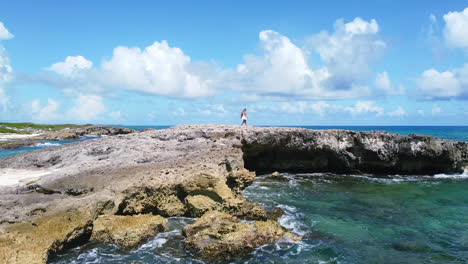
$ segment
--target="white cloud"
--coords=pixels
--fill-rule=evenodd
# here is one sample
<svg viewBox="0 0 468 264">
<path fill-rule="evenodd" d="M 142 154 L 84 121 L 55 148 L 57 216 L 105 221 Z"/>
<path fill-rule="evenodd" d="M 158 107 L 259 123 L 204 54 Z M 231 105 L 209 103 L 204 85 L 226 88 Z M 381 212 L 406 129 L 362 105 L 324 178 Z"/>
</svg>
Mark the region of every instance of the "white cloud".
<svg viewBox="0 0 468 264">
<path fill-rule="evenodd" d="M 186 116 L 187 114 L 186 110 L 184 108 L 180 107 L 179 106 L 176 110 L 171 113 L 174 116 Z"/>
<path fill-rule="evenodd" d="M 324 117 L 329 109 L 333 106 L 323 101 L 319 101 L 319 102 L 312 104 L 311 108 L 316 112 L 320 115 L 318 116 Z"/>
<path fill-rule="evenodd" d="M 10 98 L 6 93 L 5 89 L 0 86 L 0 106 L 3 112 L 4 110 L 4 113 L 7 109 L 10 103 Z"/>
<path fill-rule="evenodd" d="M 0 40 L 5 40 L 13 38 L 14 37 L 13 33 L 12 35 L 0 20 Z"/>
<path fill-rule="evenodd" d="M 298 101 L 300 102 L 289 103 L 291 102 L 284 102 L 279 105 L 279 109 L 283 112 L 290 113 L 297 113 L 302 114 L 309 110 L 311 107 L 308 103 L 303 101 Z"/>
<path fill-rule="evenodd" d="M 379 106 L 373 101 L 359 101 L 352 107 L 346 107 L 345 110 L 349 112 L 353 115 L 356 115 L 369 114 L 373 113 L 377 115 L 381 115 L 384 114 L 384 108 Z"/>
<path fill-rule="evenodd" d="M 250 98 L 263 99 L 268 98 L 276 100 L 291 97 L 322 100 L 329 99 L 359 98 L 372 96 L 374 92 L 369 86 L 373 86 L 371 66 L 382 54 L 387 44 L 378 37 L 379 26 L 376 20 L 367 21 L 358 17 L 346 24 L 342 19 L 337 20 L 331 33 L 324 31 L 307 39 L 305 48 L 299 47 L 287 37 L 272 30 L 265 30 L 258 33 L 262 55 L 246 55 L 243 63 L 238 65 L 236 69 L 218 70 L 218 68 L 206 63 L 195 63 L 179 48 L 170 46 L 166 41 L 156 42 L 144 49 L 124 47 L 115 48 L 112 56 L 97 67 L 92 67 L 92 62 L 81 56 L 69 57 L 64 61 L 53 64 L 48 69 L 62 76 L 62 79 L 48 80 L 51 84 L 70 90 L 86 93 L 98 93 L 120 89 L 162 96 L 191 98 L 213 95 L 216 90 L 229 89 L 249 94 Z M 310 66 L 314 54 L 320 56 L 320 63 Z M 396 93 L 395 87 L 389 83 L 388 93 Z"/>
<path fill-rule="evenodd" d="M 82 56 L 67 57 L 65 61 L 53 64 L 48 69 L 65 78 L 60 80 L 53 80 L 53 84 L 62 88 L 82 90 L 83 92 L 110 91 L 117 89 L 115 88 L 157 95 L 162 95 L 176 97 L 194 97 L 207 96 L 213 94 L 212 86 L 215 81 L 216 70 L 208 64 L 198 63 L 193 63 L 190 58 L 181 49 L 174 47 L 170 47 L 166 41 L 156 42 L 142 50 L 138 48 L 132 48 L 121 46 L 114 49 L 112 57 L 108 60 L 104 60 L 99 68 L 92 68 L 93 63 Z"/>
<path fill-rule="evenodd" d="M 399 106 L 395 111 L 391 112 L 388 113 L 389 116 L 396 117 L 400 117 L 407 116 L 407 113 L 405 109 L 401 106 Z"/>
<path fill-rule="evenodd" d="M 322 61 L 331 74 L 328 84 L 332 89 L 351 89 L 353 84 L 359 83 L 366 81 L 371 72 L 370 67 L 383 53 L 387 44 L 378 37 L 379 26 L 375 20 L 368 22 L 356 17 L 353 21 L 346 23 L 341 19 L 337 20 L 334 25 L 335 31 L 331 34 L 325 31 L 313 36 L 308 39 L 309 49 L 318 53 Z"/>
<path fill-rule="evenodd" d="M 440 72 L 435 69 L 430 69 L 423 72 L 421 76 L 417 80 L 417 84 L 419 92 L 427 99 L 438 99 L 459 98 L 464 99 L 468 98 L 468 63 L 460 68 L 455 69 L 448 71 Z"/>
<path fill-rule="evenodd" d="M 344 25 L 345 32 L 348 33 L 357 35 L 362 34 L 375 34 L 379 31 L 379 27 L 375 19 L 372 19 L 370 23 L 364 20 L 359 17 L 356 17 L 353 21 L 345 24 Z M 338 23 L 342 23 L 342 20 L 341 22 Z"/>
<path fill-rule="evenodd" d="M 40 100 L 36 99 L 31 102 L 31 111 L 33 120 L 44 121 L 49 121 L 53 120 L 55 121 L 61 118 L 60 114 L 57 112 L 60 106 L 60 102 L 57 101 L 50 98 L 49 98 L 46 105 L 42 107 Z"/>
<path fill-rule="evenodd" d="M 124 116 L 122 112 L 119 109 L 118 111 L 110 112 L 108 115 L 110 118 L 116 121 L 122 121 L 124 120 Z"/>
<path fill-rule="evenodd" d="M 425 111 L 422 109 L 418 109 L 417 112 L 419 115 L 424 116 L 425 116 Z"/>
<path fill-rule="evenodd" d="M 4 47 L 0 44 L 0 105 L 1 109 L 5 112 L 8 108 L 10 104 L 11 98 L 7 93 L 5 86 L 6 83 L 10 82 L 13 78 L 13 70 L 11 66 L 9 57 L 6 52 Z M 0 41 L 8 39 L 13 38 L 13 35 L 6 28 L 2 22 L 0 22 Z"/>
<path fill-rule="evenodd" d="M 438 105 L 433 105 L 432 109 L 431 113 L 432 111 L 432 115 L 437 115 L 441 113 L 442 113 L 443 109 Z"/>
<path fill-rule="evenodd" d="M 401 86 L 395 87 L 392 83 L 387 72 L 381 72 L 383 73 L 378 73 L 376 77 L 375 84 L 376 88 L 381 91 L 385 94 L 390 95 L 402 95 L 405 93 L 405 89 Z"/>
<path fill-rule="evenodd" d="M 93 65 L 93 63 L 82 56 L 67 56 L 64 62 L 59 62 L 52 65 L 48 68 L 50 70 L 62 75 L 66 77 L 75 77 L 78 75 L 91 69 Z"/>
<path fill-rule="evenodd" d="M 447 13 L 443 17 L 445 21 L 444 35 L 446 43 L 450 46 L 460 48 L 468 49 L 468 8 L 466 8 L 460 12 L 455 12 L 457 11 Z"/>
<path fill-rule="evenodd" d="M 105 112 L 106 108 L 103 102 L 103 97 L 96 95 L 89 95 L 81 94 L 76 99 L 75 104 L 72 108 L 68 110 L 67 115 L 70 120 L 89 121 L 98 119 L 101 115 L 101 114 Z"/>
<path fill-rule="evenodd" d="M 153 111 L 149 113 L 148 112 L 147 116 L 150 121 L 154 121 L 156 120 L 158 116 L 156 112 L 154 111 Z"/>
<path fill-rule="evenodd" d="M 313 99 L 332 99 L 355 98 L 370 96 L 372 92 L 368 85 L 368 78 L 371 74 L 370 66 L 382 53 L 386 45 L 384 41 L 380 40 L 377 35 L 379 27 L 375 19 L 368 22 L 359 17 L 348 23 L 344 23 L 342 18 L 335 23 L 335 31 L 331 34 L 325 31 L 310 37 L 306 41 L 306 48 L 300 48 L 287 37 L 272 30 L 261 31 L 259 35 L 261 49 L 263 53 L 259 56 L 251 55 L 246 56 L 243 64 L 238 65 L 237 69 L 225 72 L 223 82 L 228 84 L 232 89 L 256 94 L 257 98 L 272 97 L 280 98 L 291 97 Z M 318 64 L 314 66 L 310 64 L 311 56 L 315 53 L 319 55 L 322 65 Z"/>
</svg>

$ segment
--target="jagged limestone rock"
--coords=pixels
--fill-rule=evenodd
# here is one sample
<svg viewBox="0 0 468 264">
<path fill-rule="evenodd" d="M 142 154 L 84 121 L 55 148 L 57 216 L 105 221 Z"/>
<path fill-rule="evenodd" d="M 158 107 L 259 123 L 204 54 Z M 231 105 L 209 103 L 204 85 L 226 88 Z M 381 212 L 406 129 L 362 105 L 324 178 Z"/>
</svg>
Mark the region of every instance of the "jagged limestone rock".
<svg viewBox="0 0 468 264">
<path fill-rule="evenodd" d="M 177 186 L 172 187 L 156 188 L 144 187 L 127 190 L 127 195 L 120 205 L 118 214 L 128 215 L 139 214 L 154 213 L 168 217 L 173 216 L 182 216 L 186 214 L 187 208 L 177 195 Z"/>
<path fill-rule="evenodd" d="M 4 225 L 0 232 L 0 263 L 17 264 L 35 264 L 46 263 L 48 258 L 49 254 L 59 251 L 67 245 L 77 243 L 81 240 L 85 240 L 89 237 L 92 228 L 93 212 L 87 208 L 78 209 L 54 215 L 48 215 L 41 218 L 36 221 L 10 224 Z"/>
<path fill-rule="evenodd" d="M 186 202 L 191 216 L 198 217 L 209 211 L 221 208 L 221 204 L 206 196 L 200 195 L 194 195 L 192 196 L 187 196 L 186 198 Z"/>
<path fill-rule="evenodd" d="M 167 220 L 161 216 L 148 214 L 144 214 L 142 215 L 123 216 L 115 215 L 104 215 L 100 216 L 94 221 L 91 239 L 92 240 L 115 244 L 126 250 L 134 249 L 158 233 L 167 230 Z"/>
<path fill-rule="evenodd" d="M 186 226 L 183 230 L 185 236 L 187 237 L 185 241 L 186 248 L 198 257 L 207 261 L 212 261 L 227 260 L 250 253 L 256 248 L 263 245 L 276 242 L 283 237 L 298 239 L 292 234 L 286 231 L 278 222 L 270 220 L 267 221 L 241 222 L 239 218 L 235 217 L 224 212 L 216 211 L 211 211 L 206 213 L 192 224 Z"/>
</svg>

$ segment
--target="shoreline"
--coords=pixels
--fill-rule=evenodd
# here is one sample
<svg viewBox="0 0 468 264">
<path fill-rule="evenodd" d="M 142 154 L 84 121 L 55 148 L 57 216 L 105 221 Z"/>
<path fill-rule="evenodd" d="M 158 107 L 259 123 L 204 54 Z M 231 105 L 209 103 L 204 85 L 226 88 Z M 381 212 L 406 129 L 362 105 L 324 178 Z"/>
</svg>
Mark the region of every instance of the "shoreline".
<svg viewBox="0 0 468 264">
<path fill-rule="evenodd" d="M 43 134 L 44 133 L 28 134 L 24 134 L 6 133 L 0 133 L 0 141 L 15 140 L 22 140 L 34 138 L 39 136 Z"/>
</svg>

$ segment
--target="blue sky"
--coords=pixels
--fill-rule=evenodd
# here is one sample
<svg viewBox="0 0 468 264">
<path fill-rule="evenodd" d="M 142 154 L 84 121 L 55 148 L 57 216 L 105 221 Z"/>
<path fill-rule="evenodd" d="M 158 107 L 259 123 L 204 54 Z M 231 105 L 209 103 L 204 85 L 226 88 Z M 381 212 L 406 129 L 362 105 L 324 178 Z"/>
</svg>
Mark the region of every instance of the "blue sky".
<svg viewBox="0 0 468 264">
<path fill-rule="evenodd" d="M 352 1 L 292 1 L 287 3 L 283 1 L 147 1 L 136 4 L 125 1 L 17 1 L 0 4 L 0 121 L 31 121 L 41 123 L 87 123 L 165 125 L 193 123 L 216 123 L 239 124 L 241 108 L 248 108 L 249 124 L 260 125 L 468 125 L 468 7 L 466 1 Z"/>
</svg>

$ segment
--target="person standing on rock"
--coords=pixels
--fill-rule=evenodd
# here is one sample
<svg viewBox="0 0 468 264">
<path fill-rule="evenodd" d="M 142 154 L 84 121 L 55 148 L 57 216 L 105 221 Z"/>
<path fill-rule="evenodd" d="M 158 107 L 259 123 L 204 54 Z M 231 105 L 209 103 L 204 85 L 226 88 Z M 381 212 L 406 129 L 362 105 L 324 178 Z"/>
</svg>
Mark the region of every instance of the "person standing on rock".
<svg viewBox="0 0 468 264">
<path fill-rule="evenodd" d="M 243 125 L 247 125 L 247 110 L 245 107 L 241 113 L 241 117 L 242 121 L 241 127 Z"/>
</svg>

